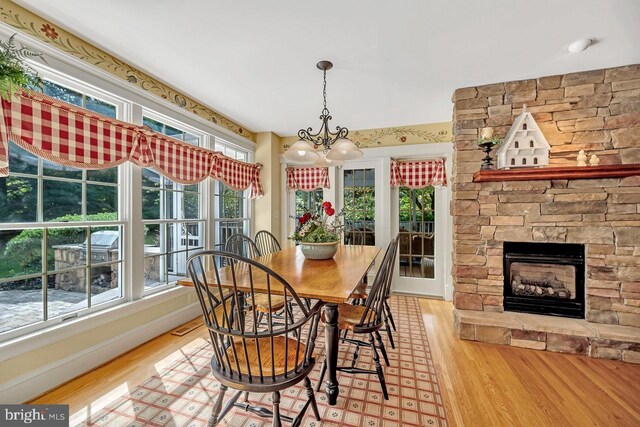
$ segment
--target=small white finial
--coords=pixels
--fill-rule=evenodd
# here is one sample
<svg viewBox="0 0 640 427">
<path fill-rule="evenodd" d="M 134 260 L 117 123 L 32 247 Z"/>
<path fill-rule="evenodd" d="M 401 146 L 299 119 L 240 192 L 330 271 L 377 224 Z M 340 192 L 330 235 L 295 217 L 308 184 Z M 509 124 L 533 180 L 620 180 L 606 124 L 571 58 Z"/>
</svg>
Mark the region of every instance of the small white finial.
<svg viewBox="0 0 640 427">
<path fill-rule="evenodd" d="M 587 164 L 586 162 L 588 157 L 584 150 L 580 150 L 578 155 L 577 158 L 577 166 L 587 166 Z"/>
<path fill-rule="evenodd" d="M 522 108 L 522 112 L 523 114 L 527 112 L 527 108 L 526 104 L 523 104 Z"/>
</svg>

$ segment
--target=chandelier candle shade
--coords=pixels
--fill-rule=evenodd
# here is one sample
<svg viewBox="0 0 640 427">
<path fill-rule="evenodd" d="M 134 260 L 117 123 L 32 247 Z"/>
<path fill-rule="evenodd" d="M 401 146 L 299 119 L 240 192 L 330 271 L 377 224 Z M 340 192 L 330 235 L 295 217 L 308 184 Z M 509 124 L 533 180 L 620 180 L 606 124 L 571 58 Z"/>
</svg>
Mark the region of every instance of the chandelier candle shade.
<svg viewBox="0 0 640 427">
<path fill-rule="evenodd" d="M 283 155 L 286 160 L 301 163 L 313 163 L 317 166 L 340 166 L 343 161 L 356 159 L 362 156 L 363 152 L 351 141 L 347 137 L 349 131 L 346 127 L 336 126 L 336 131 L 332 133 L 329 129 L 329 122 L 332 118 L 327 107 L 326 80 L 326 72 L 334 66 L 330 61 L 321 61 L 317 63 L 317 68 L 323 71 L 323 109 L 320 116 L 322 123 L 320 128 L 317 133 L 313 133 L 312 126 L 305 129 L 299 129 L 298 134 L 299 140 L 292 145 Z M 321 148 L 322 154 L 318 153 Z"/>
</svg>

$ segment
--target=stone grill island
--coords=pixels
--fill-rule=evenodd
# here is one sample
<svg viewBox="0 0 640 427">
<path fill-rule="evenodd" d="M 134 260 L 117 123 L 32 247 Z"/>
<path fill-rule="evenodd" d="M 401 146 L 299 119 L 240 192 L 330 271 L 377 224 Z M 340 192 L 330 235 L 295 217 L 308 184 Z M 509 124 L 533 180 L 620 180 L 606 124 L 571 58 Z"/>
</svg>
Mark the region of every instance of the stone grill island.
<svg viewBox="0 0 640 427">
<path fill-rule="evenodd" d="M 621 67 L 459 89 L 454 93 L 454 150 L 452 215 L 454 227 L 453 275 L 454 279 L 454 319 L 458 335 L 464 339 L 545 350 L 580 354 L 640 364 L 640 164 L 640 65 Z M 493 127 L 497 136 L 504 137 L 525 103 L 551 147 L 548 167 L 479 172 L 482 155 L 475 144 L 482 127 Z M 570 262 L 540 259 L 536 267 L 530 260 L 509 258 L 513 253 L 520 254 L 527 244 L 535 246 L 533 253 L 555 256 L 561 244 Z M 599 167 L 576 167 L 576 156 L 581 149 L 602 159 Z M 571 303 L 577 307 L 558 311 L 542 307 L 553 300 L 554 304 Z M 523 299 L 530 299 L 528 310 L 522 307 Z"/>
</svg>

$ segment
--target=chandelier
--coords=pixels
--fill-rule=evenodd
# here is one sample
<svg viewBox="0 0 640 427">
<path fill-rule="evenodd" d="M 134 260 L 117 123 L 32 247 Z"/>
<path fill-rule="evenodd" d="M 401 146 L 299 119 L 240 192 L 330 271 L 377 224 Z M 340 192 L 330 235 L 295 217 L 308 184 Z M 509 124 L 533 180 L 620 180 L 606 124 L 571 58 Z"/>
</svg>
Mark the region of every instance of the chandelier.
<svg viewBox="0 0 640 427">
<path fill-rule="evenodd" d="M 283 155 L 285 159 L 300 163 L 312 163 L 317 166 L 337 166 L 341 165 L 343 161 L 356 159 L 362 156 L 363 152 L 351 141 L 347 137 L 349 130 L 345 127 L 337 126 L 335 132 L 330 132 L 328 123 L 332 118 L 327 107 L 326 80 L 326 72 L 332 68 L 333 64 L 329 61 L 324 60 L 317 63 L 317 68 L 323 71 L 323 109 L 320 116 L 322 123 L 317 133 L 313 133 L 312 126 L 305 129 L 299 129 L 298 134 L 299 140 L 292 145 Z"/>
</svg>

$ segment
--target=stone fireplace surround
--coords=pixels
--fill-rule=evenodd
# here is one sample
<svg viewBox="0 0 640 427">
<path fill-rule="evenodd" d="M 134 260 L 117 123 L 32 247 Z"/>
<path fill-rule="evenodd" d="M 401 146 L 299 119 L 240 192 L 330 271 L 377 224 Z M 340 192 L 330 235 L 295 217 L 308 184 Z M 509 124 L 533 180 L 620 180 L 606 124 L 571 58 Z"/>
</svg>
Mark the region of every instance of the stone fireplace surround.
<svg viewBox="0 0 640 427">
<path fill-rule="evenodd" d="M 454 92 L 454 147 L 452 180 L 453 200 L 451 206 L 454 228 L 453 274 L 454 290 L 454 321 L 458 335 L 464 339 L 543 350 L 573 353 L 640 363 L 640 176 L 598 179 L 485 182 L 473 182 L 473 174 L 478 171 L 483 155 L 476 145 L 480 128 L 493 126 L 497 136 L 503 137 L 525 103 L 551 145 L 550 166 L 574 166 L 579 149 L 599 156 L 602 164 L 640 164 L 640 64 L 621 67 L 459 89 Z M 573 319 L 503 311 L 503 245 L 504 241 L 525 242 L 580 243 L 586 246 L 586 319 Z"/>
</svg>

